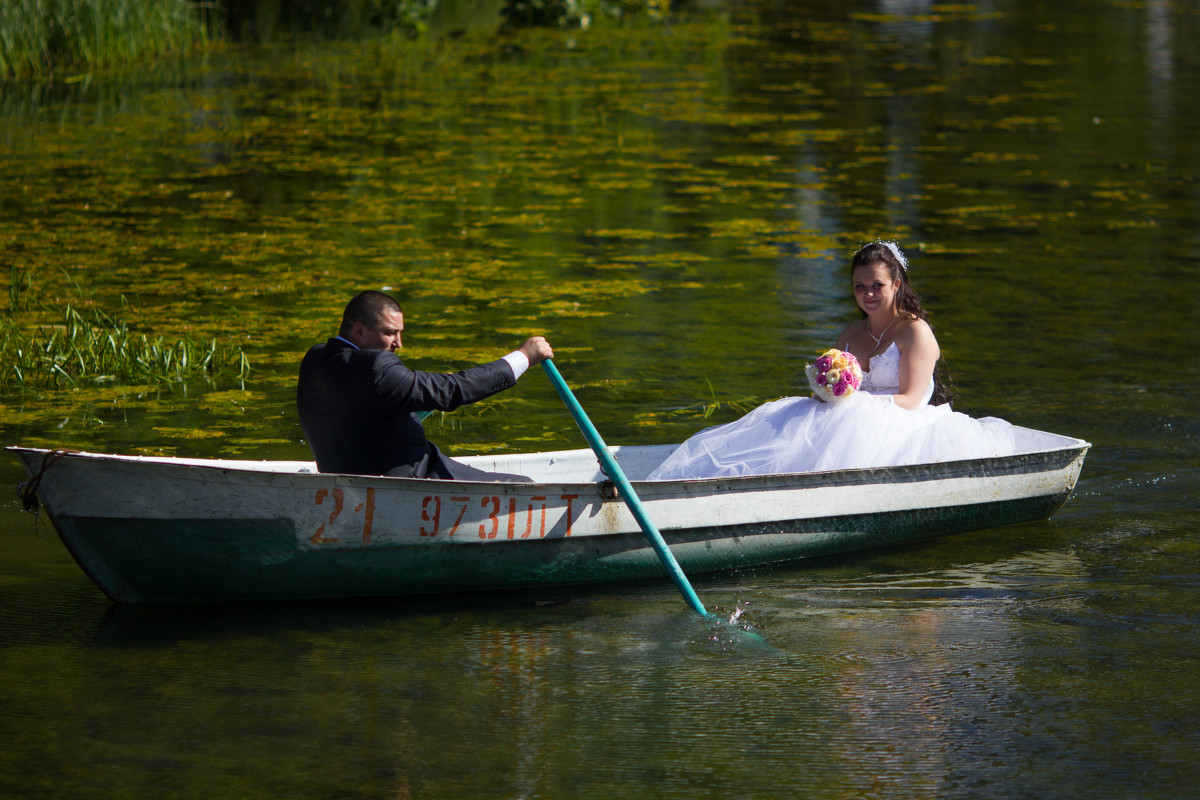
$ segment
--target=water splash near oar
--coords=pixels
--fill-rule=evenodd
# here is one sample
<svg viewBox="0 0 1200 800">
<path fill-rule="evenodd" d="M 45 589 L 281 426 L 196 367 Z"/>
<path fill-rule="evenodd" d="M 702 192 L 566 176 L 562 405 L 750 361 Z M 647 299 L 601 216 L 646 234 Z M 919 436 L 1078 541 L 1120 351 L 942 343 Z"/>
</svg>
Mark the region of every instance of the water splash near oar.
<svg viewBox="0 0 1200 800">
<path fill-rule="evenodd" d="M 639 498 L 620 467 L 552 361 L 547 359 L 542 364 L 556 390 L 568 408 L 592 449 L 597 456 L 604 472 L 617 487 L 620 496 L 625 502 L 689 606 L 699 614 L 706 617 L 710 616 L 697 596 L 690 583 L 657 529 L 647 514 Z"/>
</svg>

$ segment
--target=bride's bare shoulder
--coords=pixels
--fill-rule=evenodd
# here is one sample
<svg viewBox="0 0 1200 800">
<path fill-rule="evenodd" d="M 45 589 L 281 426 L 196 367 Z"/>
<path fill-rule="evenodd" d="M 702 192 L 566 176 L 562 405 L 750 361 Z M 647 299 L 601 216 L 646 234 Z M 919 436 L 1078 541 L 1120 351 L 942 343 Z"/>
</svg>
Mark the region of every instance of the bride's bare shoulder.
<svg viewBox="0 0 1200 800">
<path fill-rule="evenodd" d="M 940 347 L 930 325 L 924 320 L 917 318 L 908 319 L 901 330 L 897 332 L 896 341 L 902 352 L 910 356 L 917 353 L 931 356 L 935 361 L 940 355 Z"/>
</svg>

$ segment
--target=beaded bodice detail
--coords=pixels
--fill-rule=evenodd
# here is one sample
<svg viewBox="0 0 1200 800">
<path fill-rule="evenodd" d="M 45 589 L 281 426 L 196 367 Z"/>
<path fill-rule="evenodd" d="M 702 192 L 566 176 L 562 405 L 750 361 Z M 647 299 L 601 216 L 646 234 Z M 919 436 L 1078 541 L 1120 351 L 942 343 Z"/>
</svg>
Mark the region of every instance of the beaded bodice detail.
<svg viewBox="0 0 1200 800">
<path fill-rule="evenodd" d="M 899 392 L 900 349 L 896 343 L 892 342 L 883 352 L 870 358 L 869 363 L 869 370 L 863 373 L 862 390 L 872 394 L 895 394 Z"/>
<path fill-rule="evenodd" d="M 891 395 L 899 393 L 899 376 L 901 353 L 897 344 L 893 341 L 883 352 L 870 358 L 869 363 L 869 371 L 864 372 L 861 389 L 869 394 L 880 395 Z M 932 378 L 923 398 L 923 404 L 927 404 L 932 396 L 934 385 Z"/>
</svg>

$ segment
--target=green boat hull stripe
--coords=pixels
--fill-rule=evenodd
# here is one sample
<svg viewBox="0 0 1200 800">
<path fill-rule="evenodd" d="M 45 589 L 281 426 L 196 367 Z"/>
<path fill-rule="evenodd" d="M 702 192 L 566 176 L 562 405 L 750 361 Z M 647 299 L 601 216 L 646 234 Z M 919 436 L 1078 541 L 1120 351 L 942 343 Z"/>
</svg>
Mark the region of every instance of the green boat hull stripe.
<svg viewBox="0 0 1200 800">
<path fill-rule="evenodd" d="M 125 520 L 69 517 L 55 519 L 64 540 L 95 582 L 113 599 L 131 602 L 169 602 L 415 594 L 492 589 L 511 589 L 663 578 L 662 564 L 644 537 L 637 533 L 570 539 L 458 543 L 416 547 L 404 545 L 319 550 L 299 548 L 293 524 L 287 519 L 234 519 Z M 663 534 L 682 568 L 691 573 L 723 571 L 898 545 L 936 536 L 1045 518 L 1063 503 L 1064 496 L 1044 496 L 998 502 L 775 523 L 738 525 Z"/>
</svg>

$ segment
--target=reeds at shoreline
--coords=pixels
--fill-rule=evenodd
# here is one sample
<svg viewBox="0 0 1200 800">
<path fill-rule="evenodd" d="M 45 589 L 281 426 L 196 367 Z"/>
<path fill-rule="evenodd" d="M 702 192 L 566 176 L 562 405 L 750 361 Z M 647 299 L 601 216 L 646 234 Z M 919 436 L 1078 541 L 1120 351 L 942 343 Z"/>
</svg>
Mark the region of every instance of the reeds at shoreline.
<svg viewBox="0 0 1200 800">
<path fill-rule="evenodd" d="M 154 337 L 132 329 L 128 323 L 95 308 L 83 311 L 68 303 L 56 311 L 62 322 L 50 324 L 20 320 L 34 312 L 53 312 L 57 309 L 33 303 L 29 294 L 32 285 L 27 274 L 14 270 L 10 277 L 8 313 L 0 317 L 0 390 L 62 388 L 83 384 L 144 382 L 161 383 L 180 381 L 193 377 L 215 378 L 225 376 L 245 379 L 251 365 L 241 349 L 222 344 L 215 338 L 202 342 L 186 336 L 172 341 L 163 336 Z"/>
<path fill-rule="evenodd" d="M 95 67 L 136 62 L 141 59 L 186 52 L 207 41 L 214 28 L 215 10 L 213 3 L 193 0 L 5 0 L 0 6 L 0 76 L 42 76 L 64 68 Z"/>
<path fill-rule="evenodd" d="M 621 20 L 636 17 L 663 18 L 675 5 L 686 6 L 688 0 L 489 0 L 480 3 L 464 0 L 5 0 L 0 3 L 0 79 L 33 78 L 129 64 L 161 57 L 185 55 L 210 44 L 228 39 L 254 38 L 261 41 L 307 35 L 336 39 L 396 35 L 410 39 L 428 31 L 431 18 L 442 6 L 459 9 L 442 15 L 452 17 L 457 13 L 495 20 L 492 28 L 548 27 L 587 28 L 597 19 Z"/>
</svg>

